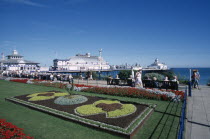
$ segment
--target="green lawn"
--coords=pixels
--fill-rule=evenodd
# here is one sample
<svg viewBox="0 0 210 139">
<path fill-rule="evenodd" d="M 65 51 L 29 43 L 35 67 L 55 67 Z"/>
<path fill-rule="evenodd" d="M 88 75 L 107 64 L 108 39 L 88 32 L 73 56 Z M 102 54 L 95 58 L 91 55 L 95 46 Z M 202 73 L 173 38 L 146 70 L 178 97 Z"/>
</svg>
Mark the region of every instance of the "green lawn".
<svg viewBox="0 0 210 139">
<path fill-rule="evenodd" d="M 111 139 L 124 138 L 117 135 L 91 127 L 82 125 L 74 122 L 64 120 L 47 114 L 36 110 L 30 109 L 24 106 L 5 101 L 5 98 L 38 92 L 54 90 L 65 91 L 65 90 L 49 87 L 39 86 L 27 84 L 11 82 L 0 80 L 0 118 L 5 119 L 9 122 L 11 122 L 21 128 L 24 128 L 24 133 L 29 134 L 37 139 L 70 139 L 68 138 L 77 139 Z M 142 127 L 133 138 L 137 139 L 141 138 L 146 139 L 151 137 L 155 139 L 159 137 L 161 138 L 166 138 L 175 139 L 179 122 L 179 116 L 181 108 L 182 103 L 170 103 L 166 101 L 148 100 L 144 99 L 121 97 L 88 93 L 79 92 L 75 92 L 75 93 L 88 95 L 93 96 L 107 97 L 108 98 L 117 99 L 126 101 L 141 102 L 157 104 L 155 111 Z"/>
</svg>

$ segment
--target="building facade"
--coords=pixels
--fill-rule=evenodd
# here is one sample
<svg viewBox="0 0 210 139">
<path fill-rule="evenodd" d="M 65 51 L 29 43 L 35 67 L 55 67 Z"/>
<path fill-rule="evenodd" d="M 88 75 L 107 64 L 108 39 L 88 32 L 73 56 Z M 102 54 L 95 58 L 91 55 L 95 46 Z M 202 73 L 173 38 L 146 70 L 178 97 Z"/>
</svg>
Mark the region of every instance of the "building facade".
<svg viewBox="0 0 210 139">
<path fill-rule="evenodd" d="M 28 71 L 26 72 L 35 71 L 39 69 L 39 68 L 38 64 L 40 63 L 30 61 L 28 60 L 24 60 L 22 55 L 19 55 L 17 51 L 18 50 L 13 50 L 12 54 L 10 55 L 6 55 L 7 59 L 6 60 L 3 54 L 1 61 L 0 59 L 0 70 L 3 71 Z"/>
<path fill-rule="evenodd" d="M 105 70 L 109 70 L 110 68 L 110 67 L 109 63 L 104 60 L 101 55 L 102 51 L 101 49 L 99 52 L 99 56 L 91 56 L 91 54 L 89 53 L 84 54 L 86 55 L 77 54 L 77 55 L 72 57 L 68 59 L 54 59 L 53 62 L 54 66 L 54 70 L 63 70 L 80 71 L 89 71 Z"/>
<path fill-rule="evenodd" d="M 160 63 L 158 59 L 155 59 L 155 62 L 148 66 L 149 69 L 154 69 L 163 70 L 167 70 L 168 68 L 166 64 L 164 63 Z"/>
</svg>

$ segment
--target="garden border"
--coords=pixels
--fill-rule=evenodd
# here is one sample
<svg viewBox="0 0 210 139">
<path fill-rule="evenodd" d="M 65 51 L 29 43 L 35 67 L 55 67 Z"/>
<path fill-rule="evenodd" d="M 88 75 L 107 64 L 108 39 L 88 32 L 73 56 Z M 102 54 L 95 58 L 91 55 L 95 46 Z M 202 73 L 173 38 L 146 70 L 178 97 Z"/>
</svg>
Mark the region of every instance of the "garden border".
<svg viewBox="0 0 210 139">
<path fill-rule="evenodd" d="M 56 116 L 60 118 L 64 118 L 70 120 L 72 120 L 79 123 L 92 126 L 93 127 L 97 127 L 100 129 L 104 129 L 104 130 L 120 134 L 130 138 L 130 137 L 134 135 L 139 128 L 144 124 L 145 120 L 149 118 L 153 111 L 156 106 L 155 104 L 147 104 L 148 106 L 137 118 L 132 121 L 128 127 L 124 128 L 116 126 L 111 125 L 104 123 L 88 119 L 72 114 L 54 109 L 44 106 L 32 103 L 22 100 L 12 97 L 8 98 L 5 98 L 5 100 L 9 101 L 26 106 L 30 108 L 38 110 L 52 115 Z M 134 103 L 141 104 L 143 103 L 141 103 L 129 101 L 129 102 Z M 122 101 L 124 100 L 120 100 L 118 101 Z M 143 104 L 144 105 L 145 105 L 145 103 Z"/>
</svg>

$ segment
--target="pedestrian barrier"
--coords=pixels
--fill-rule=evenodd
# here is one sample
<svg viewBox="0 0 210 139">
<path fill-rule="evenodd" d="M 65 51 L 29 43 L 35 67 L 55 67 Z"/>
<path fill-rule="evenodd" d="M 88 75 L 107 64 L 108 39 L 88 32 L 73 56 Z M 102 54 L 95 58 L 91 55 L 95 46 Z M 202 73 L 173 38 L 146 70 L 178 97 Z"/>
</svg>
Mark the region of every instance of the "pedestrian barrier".
<svg viewBox="0 0 210 139">
<path fill-rule="evenodd" d="M 186 87 L 184 97 L 184 101 L 182 106 L 181 115 L 180 119 L 179 130 L 177 138 L 179 139 L 183 139 L 184 129 L 185 131 L 185 125 L 186 111 L 187 96 L 187 89 Z"/>
</svg>

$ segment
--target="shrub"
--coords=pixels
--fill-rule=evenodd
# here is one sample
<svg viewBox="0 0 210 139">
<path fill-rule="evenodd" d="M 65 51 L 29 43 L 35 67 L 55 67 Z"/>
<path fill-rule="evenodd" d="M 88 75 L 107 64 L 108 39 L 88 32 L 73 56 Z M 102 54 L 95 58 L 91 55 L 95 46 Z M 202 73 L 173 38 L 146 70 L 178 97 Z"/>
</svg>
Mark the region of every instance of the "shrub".
<svg viewBox="0 0 210 139">
<path fill-rule="evenodd" d="M 94 71 L 92 71 L 92 75 L 93 79 L 98 79 L 98 74 Z"/>
<path fill-rule="evenodd" d="M 189 83 L 189 79 L 185 76 L 180 76 L 182 75 L 178 74 L 177 77 L 179 81 L 180 84 L 188 84 Z"/>
<path fill-rule="evenodd" d="M 160 80 L 164 80 L 164 75 L 157 73 L 146 73 L 143 77 L 143 78 L 150 77 L 148 78 L 153 79 L 154 76 L 155 78 L 156 76 L 157 80 L 162 81 Z"/>
<path fill-rule="evenodd" d="M 119 72 L 119 78 L 121 79 L 125 79 L 129 78 L 132 73 L 131 70 L 123 70 Z"/>
<path fill-rule="evenodd" d="M 172 77 L 176 75 L 175 74 L 173 71 L 169 70 L 170 71 L 164 71 L 159 74 L 163 75 L 165 77 L 166 76 L 170 79 L 172 80 L 174 77 Z M 178 79 L 179 79 L 179 78 L 178 77 Z"/>
</svg>

